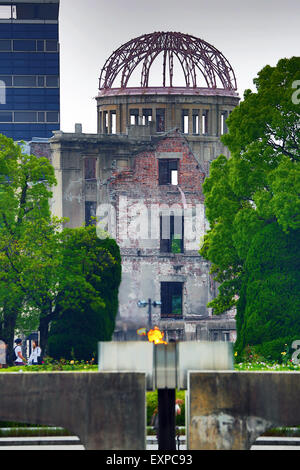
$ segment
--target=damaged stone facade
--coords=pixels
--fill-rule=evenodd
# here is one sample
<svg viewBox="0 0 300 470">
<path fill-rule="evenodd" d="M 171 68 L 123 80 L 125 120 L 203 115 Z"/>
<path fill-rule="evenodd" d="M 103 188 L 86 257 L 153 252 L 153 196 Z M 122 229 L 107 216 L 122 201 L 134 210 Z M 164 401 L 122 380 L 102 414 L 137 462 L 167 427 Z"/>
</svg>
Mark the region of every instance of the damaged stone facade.
<svg viewBox="0 0 300 470">
<path fill-rule="evenodd" d="M 97 104 L 97 134 L 83 134 L 81 124 L 76 124 L 74 133 L 55 132 L 50 141 L 50 158 L 54 167 L 58 185 L 53 188 L 52 212 L 59 218 L 69 218 L 68 227 L 78 227 L 84 224 L 96 223 L 99 238 L 108 232 L 119 244 L 122 257 L 122 281 L 119 294 L 119 308 L 113 340 L 144 340 L 136 331 L 157 326 L 164 331 L 167 340 L 212 340 L 235 341 L 235 328 L 234 311 L 217 317 L 206 305 L 217 295 L 218 288 L 211 277 L 209 263 L 200 256 L 199 249 L 208 226 L 205 216 L 204 196 L 202 189 L 205 178 L 209 175 L 210 163 L 221 154 L 230 155 L 219 138 L 227 131 L 226 119 L 239 102 L 234 71 L 225 57 L 215 48 L 199 38 L 176 32 L 156 32 L 133 39 L 119 48 L 108 58 L 101 71 Z M 162 57 L 162 86 L 150 85 L 151 66 L 158 56 Z M 175 61 L 179 61 L 185 86 L 175 86 Z M 138 87 L 129 82 L 135 72 L 140 73 Z"/>
<path fill-rule="evenodd" d="M 238 104 L 239 99 L 235 93 L 171 94 L 127 94 L 116 96 L 107 93 L 97 98 L 98 110 L 98 134 L 84 134 L 77 124 L 75 133 L 56 132 L 50 141 L 52 158 L 58 184 L 54 191 L 52 210 L 59 217 L 69 217 L 68 227 L 77 227 L 92 221 L 91 217 L 96 216 L 100 237 L 102 229 L 111 231 L 120 246 L 122 258 L 122 282 L 119 294 L 119 309 L 114 336 L 115 340 L 138 340 L 137 330 L 144 327 L 149 328 L 156 325 L 165 332 L 166 340 L 214 340 L 235 341 L 235 324 L 233 312 L 215 317 L 206 304 L 217 295 L 217 288 L 211 276 L 209 263 L 199 255 L 200 244 L 208 227 L 206 220 L 202 185 L 209 172 L 209 163 L 221 153 L 230 156 L 220 140 L 222 129 L 222 115 L 227 114 Z M 175 238 L 174 226 L 182 219 L 181 239 Z M 164 109 L 163 127 L 157 128 L 158 109 Z M 170 224 L 166 237 L 163 236 L 163 220 L 168 220 Z M 146 303 L 149 299 L 158 305 L 147 306 L 138 305 L 142 300 Z M 197 112 L 199 116 L 195 130 L 195 117 Z M 151 114 L 151 120 L 144 119 Z"/>
</svg>

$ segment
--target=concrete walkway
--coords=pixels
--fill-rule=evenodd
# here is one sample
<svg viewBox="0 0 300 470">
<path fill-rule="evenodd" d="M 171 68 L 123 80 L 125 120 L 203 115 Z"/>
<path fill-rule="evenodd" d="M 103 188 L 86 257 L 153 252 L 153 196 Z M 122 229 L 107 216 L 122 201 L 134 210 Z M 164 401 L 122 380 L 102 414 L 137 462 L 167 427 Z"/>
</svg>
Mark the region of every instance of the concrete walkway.
<svg viewBox="0 0 300 470">
<path fill-rule="evenodd" d="M 80 442 L 79 438 L 75 436 L 64 436 L 54 437 L 50 436 L 48 437 L 16 437 L 0 438 L 0 451 L 5 450 L 54 450 L 86 450 Z M 259 437 L 250 450 L 300 450 L 300 438 L 278 437 Z M 158 445 L 155 436 L 147 436 L 147 451 L 153 451 L 158 450 Z M 185 436 L 180 436 L 180 447 L 179 452 L 186 450 L 186 441 Z"/>
<path fill-rule="evenodd" d="M 0 438 L 0 450 L 67 450 L 85 450 L 84 446 L 80 442 L 79 438 L 75 436 L 65 436 L 61 437 L 52 436 L 48 437 L 16 437 Z"/>
</svg>

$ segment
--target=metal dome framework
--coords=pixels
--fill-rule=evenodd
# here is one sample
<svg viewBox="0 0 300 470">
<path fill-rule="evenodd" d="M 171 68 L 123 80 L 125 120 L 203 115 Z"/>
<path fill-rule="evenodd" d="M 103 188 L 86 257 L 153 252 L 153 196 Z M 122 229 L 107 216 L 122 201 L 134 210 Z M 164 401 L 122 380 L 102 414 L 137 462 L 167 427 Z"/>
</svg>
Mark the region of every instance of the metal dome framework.
<svg viewBox="0 0 300 470">
<path fill-rule="evenodd" d="M 140 87 L 145 88 L 149 87 L 149 79 L 151 66 L 159 55 L 163 53 L 163 80 L 162 84 L 164 88 L 168 86 L 173 87 L 174 63 L 174 58 L 177 58 L 182 68 L 187 88 L 198 88 L 199 71 L 209 89 L 219 88 L 219 82 L 224 90 L 238 90 L 234 72 L 229 62 L 220 51 L 203 40 L 190 35 L 174 32 L 155 32 L 155 33 L 143 35 L 128 42 L 115 51 L 106 62 L 101 72 L 99 83 L 99 90 L 111 89 L 117 77 L 121 75 L 121 88 L 127 88 L 129 80 L 136 68 L 142 63 L 142 70 L 140 80 Z M 166 84 L 169 78 L 169 85 Z"/>
</svg>

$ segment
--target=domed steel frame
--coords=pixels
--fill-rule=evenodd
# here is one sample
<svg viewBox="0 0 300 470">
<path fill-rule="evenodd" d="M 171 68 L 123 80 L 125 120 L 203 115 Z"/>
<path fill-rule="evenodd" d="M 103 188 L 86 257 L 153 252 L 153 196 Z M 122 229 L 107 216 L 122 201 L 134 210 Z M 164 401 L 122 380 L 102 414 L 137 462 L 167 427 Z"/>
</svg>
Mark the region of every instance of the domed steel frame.
<svg viewBox="0 0 300 470">
<path fill-rule="evenodd" d="M 123 45 L 110 56 L 102 69 L 99 81 L 99 90 L 111 89 L 117 77 L 121 74 L 121 88 L 127 88 L 130 77 L 139 64 L 142 62 L 141 80 L 140 84 L 143 89 L 149 87 L 149 78 L 151 66 L 159 54 L 163 53 L 163 87 L 173 87 L 174 57 L 176 57 L 181 65 L 185 79 L 186 87 L 196 88 L 199 86 L 197 80 L 197 72 L 202 74 L 205 80 L 207 88 L 213 89 L 220 88 L 218 79 L 224 90 L 237 90 L 237 85 L 234 72 L 230 64 L 223 54 L 214 47 L 203 40 L 190 35 L 174 32 L 153 32 L 155 33 L 143 35 L 130 41 Z M 166 85 L 167 81 L 167 75 L 169 75 L 169 85 Z"/>
</svg>

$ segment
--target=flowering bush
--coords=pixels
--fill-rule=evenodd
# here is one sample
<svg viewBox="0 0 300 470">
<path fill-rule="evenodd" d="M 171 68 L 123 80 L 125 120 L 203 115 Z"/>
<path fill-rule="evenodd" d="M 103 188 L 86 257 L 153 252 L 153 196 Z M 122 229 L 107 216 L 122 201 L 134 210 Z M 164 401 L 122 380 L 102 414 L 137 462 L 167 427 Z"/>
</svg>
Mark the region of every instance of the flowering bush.
<svg viewBox="0 0 300 470">
<path fill-rule="evenodd" d="M 270 371 L 300 371 L 300 364 L 294 364 L 290 358 L 286 363 L 280 363 L 269 361 L 254 361 L 235 363 L 235 370 L 245 371 L 249 370 L 249 371 L 253 370 Z"/>
<path fill-rule="evenodd" d="M 243 353 L 242 357 L 239 357 L 237 352 L 234 354 L 235 358 L 235 370 L 249 370 L 290 371 L 288 370 L 300 371 L 300 364 L 293 363 L 292 358 L 293 351 L 286 342 L 280 355 L 281 357 L 280 361 L 276 360 L 269 359 L 265 359 L 262 355 L 257 352 L 255 348 L 248 345 L 245 349 Z"/>
<path fill-rule="evenodd" d="M 244 363 L 254 363 L 263 362 L 265 359 L 262 355 L 258 353 L 254 347 L 252 346 L 247 345 L 243 352 L 241 356 L 240 357 L 236 351 L 234 355 L 237 362 L 238 361 Z"/>
<path fill-rule="evenodd" d="M 0 369 L 0 371 L 5 372 L 14 372 L 18 371 L 29 372 L 39 372 L 62 371 L 97 371 L 98 367 L 93 358 L 89 361 L 78 361 L 74 360 L 68 361 L 62 358 L 58 361 L 53 359 L 49 357 L 45 357 L 41 365 L 34 365 L 16 366 L 4 369 Z"/>
</svg>

